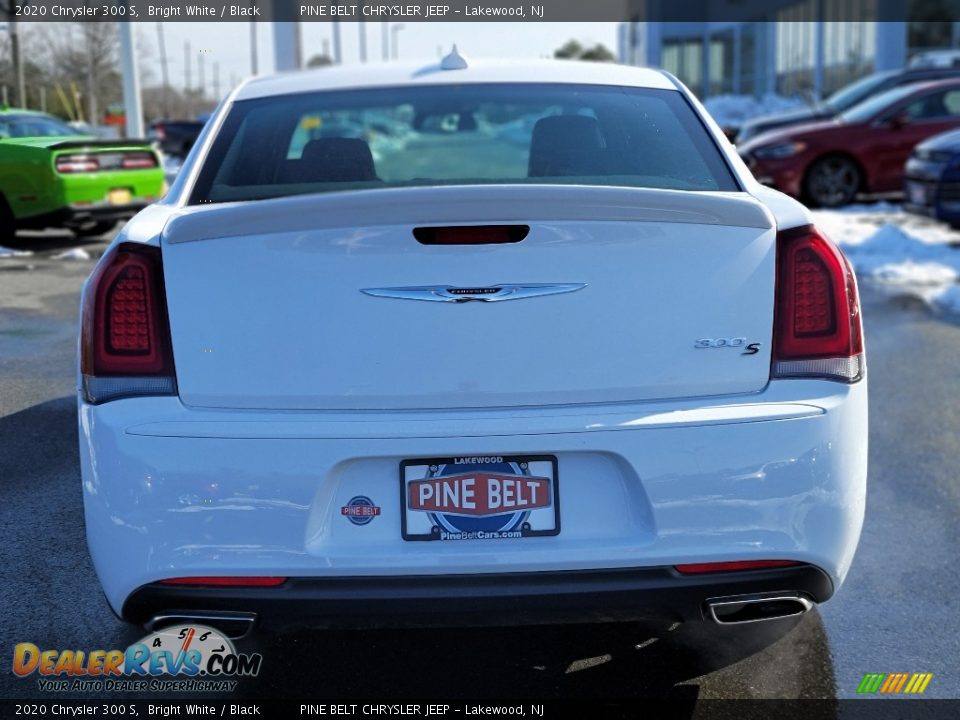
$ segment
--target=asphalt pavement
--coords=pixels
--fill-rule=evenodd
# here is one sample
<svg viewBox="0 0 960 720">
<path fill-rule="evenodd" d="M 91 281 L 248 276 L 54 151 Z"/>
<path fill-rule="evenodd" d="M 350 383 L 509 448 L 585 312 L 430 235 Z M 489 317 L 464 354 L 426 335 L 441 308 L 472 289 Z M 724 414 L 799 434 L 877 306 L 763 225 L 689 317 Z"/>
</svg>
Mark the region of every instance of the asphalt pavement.
<svg viewBox="0 0 960 720">
<path fill-rule="evenodd" d="M 746 630 L 698 624 L 593 625 L 494 629 L 303 632 L 240 641 L 240 650 L 264 653 L 262 674 L 242 682 L 238 694 L 249 697 L 332 694 L 337 697 L 608 698 L 664 696 L 691 703 L 710 698 L 852 698 L 865 672 L 933 672 L 925 697 L 960 698 L 960 575 L 955 568 L 960 549 L 958 460 L 960 456 L 960 325 L 935 317 L 914 301 L 892 299 L 863 288 L 870 385 L 870 472 L 867 517 L 858 554 L 846 583 L 832 600 L 798 620 L 761 623 Z M 8 670 L 14 644 L 29 641 L 43 648 L 107 649 L 127 646 L 144 634 L 117 621 L 104 601 L 86 550 L 79 475 L 74 390 L 74 361 L 79 287 L 106 243 L 104 239 L 82 244 L 91 260 L 53 259 L 56 254 L 79 243 L 69 236 L 46 232 L 0 243 L 34 251 L 33 256 L 0 258 L 0 531 L 4 540 L 0 554 L 0 649 L 0 698 L 41 698 L 35 679 L 19 679 Z"/>
</svg>

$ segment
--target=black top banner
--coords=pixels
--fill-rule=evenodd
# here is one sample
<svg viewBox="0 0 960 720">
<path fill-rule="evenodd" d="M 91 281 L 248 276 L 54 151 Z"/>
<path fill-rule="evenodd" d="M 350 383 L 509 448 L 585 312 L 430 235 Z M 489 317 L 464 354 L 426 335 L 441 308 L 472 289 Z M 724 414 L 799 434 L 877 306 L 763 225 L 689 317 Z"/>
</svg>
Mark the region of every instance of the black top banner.
<svg viewBox="0 0 960 720">
<path fill-rule="evenodd" d="M 587 21 L 680 22 L 729 21 L 922 22 L 946 23 L 960 20 L 960 0 L 526 0 L 433 0 L 426 2 L 415 0 L 356 1 L 331 0 L 128 0 L 124 2 L 87 0 L 0 0 L 0 19 L 28 22 L 173 21 L 195 22 L 199 21 L 220 22 L 238 21 L 357 22 L 391 21 L 414 22 L 446 21 L 465 22 L 583 22 Z"/>
</svg>

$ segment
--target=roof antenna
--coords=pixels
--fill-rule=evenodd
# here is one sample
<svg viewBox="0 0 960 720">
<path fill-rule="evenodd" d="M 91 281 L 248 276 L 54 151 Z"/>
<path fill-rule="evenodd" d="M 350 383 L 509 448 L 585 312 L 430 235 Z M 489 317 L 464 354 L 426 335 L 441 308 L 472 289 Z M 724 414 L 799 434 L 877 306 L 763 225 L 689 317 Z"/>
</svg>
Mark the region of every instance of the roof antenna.
<svg viewBox="0 0 960 720">
<path fill-rule="evenodd" d="M 458 52 L 456 44 L 453 44 L 452 51 L 441 60 L 440 67 L 443 70 L 449 70 L 466 69 L 468 66 L 467 60 L 462 56 Z"/>
</svg>

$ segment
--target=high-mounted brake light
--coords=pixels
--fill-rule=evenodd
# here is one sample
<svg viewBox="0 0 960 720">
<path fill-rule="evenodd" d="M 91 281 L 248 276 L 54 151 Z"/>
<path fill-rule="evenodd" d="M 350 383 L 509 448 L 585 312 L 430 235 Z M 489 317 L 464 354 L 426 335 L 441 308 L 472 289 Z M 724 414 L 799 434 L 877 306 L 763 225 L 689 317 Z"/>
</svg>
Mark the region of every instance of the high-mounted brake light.
<svg viewBox="0 0 960 720">
<path fill-rule="evenodd" d="M 81 339 L 81 370 L 84 394 L 88 402 L 97 403 L 116 398 L 138 395 L 163 395 L 176 393 L 176 383 L 164 290 L 160 249 L 156 247 L 124 242 L 104 256 L 89 280 L 84 291 Z"/>
<path fill-rule="evenodd" d="M 860 310 L 855 275 L 849 263 L 837 247 L 810 225 L 778 233 L 775 322 L 772 365 L 772 377 L 782 378 L 816 377 L 850 383 L 860 380 L 865 370 Z"/>
<path fill-rule="evenodd" d="M 99 162 L 95 157 L 88 155 L 62 155 L 57 157 L 55 165 L 57 172 L 64 174 L 92 172 L 99 170 Z"/>
</svg>

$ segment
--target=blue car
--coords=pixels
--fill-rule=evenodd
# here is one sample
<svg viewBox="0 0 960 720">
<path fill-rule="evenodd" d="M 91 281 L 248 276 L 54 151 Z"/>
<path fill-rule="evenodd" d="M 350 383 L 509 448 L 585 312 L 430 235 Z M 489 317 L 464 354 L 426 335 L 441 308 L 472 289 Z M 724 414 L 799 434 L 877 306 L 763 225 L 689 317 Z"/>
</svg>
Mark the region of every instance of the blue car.
<svg viewBox="0 0 960 720">
<path fill-rule="evenodd" d="M 904 208 L 909 212 L 926 215 L 947 222 L 953 227 L 960 227 L 960 130 L 952 130 L 933 137 L 917 145 L 905 166 L 905 197 Z"/>
</svg>

